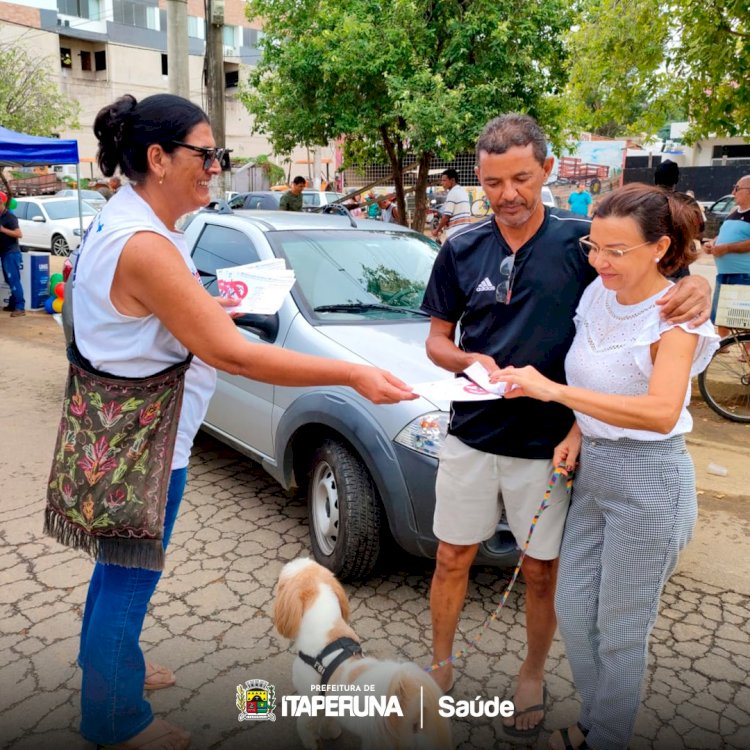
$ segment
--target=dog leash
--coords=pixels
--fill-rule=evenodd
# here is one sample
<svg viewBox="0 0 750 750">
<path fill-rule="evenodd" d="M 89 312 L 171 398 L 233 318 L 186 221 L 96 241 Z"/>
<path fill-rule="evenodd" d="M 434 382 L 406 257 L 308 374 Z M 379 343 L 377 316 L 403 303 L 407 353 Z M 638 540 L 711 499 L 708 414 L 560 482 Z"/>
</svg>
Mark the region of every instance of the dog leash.
<svg viewBox="0 0 750 750">
<path fill-rule="evenodd" d="M 535 528 L 544 510 L 548 507 L 551 494 L 553 488 L 564 471 L 564 465 L 556 466 L 553 471 L 541 503 L 532 520 L 529 532 L 513 574 L 494 613 L 486 620 L 482 629 L 479 633 L 465 648 L 458 651 L 449 657 L 424 668 L 425 672 L 429 673 L 449 664 L 467 654 L 471 649 L 476 648 L 483 635 L 491 623 L 496 620 L 504 606 L 521 570 L 522 564 L 525 557 Z M 566 489 L 569 494 L 573 483 L 572 472 L 567 476 Z"/>
</svg>

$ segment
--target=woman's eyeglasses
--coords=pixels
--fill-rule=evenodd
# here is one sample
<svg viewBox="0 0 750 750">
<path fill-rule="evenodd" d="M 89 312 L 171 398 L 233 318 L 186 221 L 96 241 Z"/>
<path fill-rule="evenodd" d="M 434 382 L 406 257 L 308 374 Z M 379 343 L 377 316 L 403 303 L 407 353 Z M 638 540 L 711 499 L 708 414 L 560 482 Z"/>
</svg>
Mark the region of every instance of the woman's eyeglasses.
<svg viewBox="0 0 750 750">
<path fill-rule="evenodd" d="M 179 141 L 171 141 L 174 145 L 186 148 L 199 153 L 203 155 L 203 168 L 206 172 L 211 168 L 215 160 L 221 161 L 224 155 L 230 149 L 213 147 L 213 148 L 197 146 Z"/>
<path fill-rule="evenodd" d="M 514 280 L 515 260 L 515 252 L 503 259 L 499 266 L 500 280 L 496 288 L 496 302 L 507 305 L 511 301 L 513 278 Z"/>
<path fill-rule="evenodd" d="M 602 251 L 606 259 L 621 259 L 624 255 L 632 250 L 636 249 L 653 243 L 649 242 L 644 242 L 630 247 L 622 248 L 601 247 L 590 240 L 589 235 L 579 238 L 579 244 L 581 249 L 585 256 L 590 257 L 597 257 Z"/>
</svg>

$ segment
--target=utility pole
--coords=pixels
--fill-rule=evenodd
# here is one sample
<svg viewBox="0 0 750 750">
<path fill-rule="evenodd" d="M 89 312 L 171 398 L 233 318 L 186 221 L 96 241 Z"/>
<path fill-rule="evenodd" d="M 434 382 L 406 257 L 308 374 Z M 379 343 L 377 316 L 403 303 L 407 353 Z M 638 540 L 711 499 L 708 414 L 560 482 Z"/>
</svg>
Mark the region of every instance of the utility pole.
<svg viewBox="0 0 750 750">
<path fill-rule="evenodd" d="M 189 99 L 190 95 L 189 82 L 188 30 L 187 0 L 167 0 L 167 42 L 168 78 L 169 92 Z"/>
<path fill-rule="evenodd" d="M 209 117 L 216 144 L 220 147 L 226 147 L 226 134 L 224 101 L 225 83 L 223 61 L 224 0 L 206 0 L 206 47 L 204 69 L 205 74 L 207 113 Z M 220 195 L 214 197 L 223 198 L 224 194 L 227 189 L 227 172 L 222 172 L 218 179 Z"/>
</svg>

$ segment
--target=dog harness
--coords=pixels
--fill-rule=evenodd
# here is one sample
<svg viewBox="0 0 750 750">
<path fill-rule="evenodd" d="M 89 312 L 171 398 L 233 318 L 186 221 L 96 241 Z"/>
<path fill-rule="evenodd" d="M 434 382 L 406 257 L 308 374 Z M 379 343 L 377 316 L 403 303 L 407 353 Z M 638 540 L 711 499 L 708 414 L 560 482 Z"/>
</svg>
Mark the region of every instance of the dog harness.
<svg viewBox="0 0 750 750">
<path fill-rule="evenodd" d="M 353 656 L 362 654 L 361 644 L 348 637 L 341 637 L 326 646 L 316 657 L 312 657 L 300 651 L 298 655 L 303 661 L 314 669 L 321 677 L 321 685 L 328 685 L 329 681 L 336 670 L 342 663 Z M 327 665 L 323 664 L 323 660 L 336 651 L 341 651 Z"/>
</svg>

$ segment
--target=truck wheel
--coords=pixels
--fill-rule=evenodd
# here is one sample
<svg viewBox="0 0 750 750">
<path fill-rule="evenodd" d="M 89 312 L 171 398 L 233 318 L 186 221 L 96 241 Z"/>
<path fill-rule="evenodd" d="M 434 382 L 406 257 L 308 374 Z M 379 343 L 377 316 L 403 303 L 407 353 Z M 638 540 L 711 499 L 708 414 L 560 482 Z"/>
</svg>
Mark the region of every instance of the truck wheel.
<svg viewBox="0 0 750 750">
<path fill-rule="evenodd" d="M 335 440 L 326 440 L 315 451 L 310 462 L 307 487 L 308 510 L 312 550 L 315 559 L 344 581 L 364 578 L 373 570 L 379 554 L 381 533 L 381 515 L 378 495 L 368 471 L 358 457 L 346 446 Z"/>
<path fill-rule="evenodd" d="M 52 254 L 57 256 L 66 257 L 69 255 L 70 251 L 69 245 L 63 236 L 59 235 L 53 235 L 51 246 Z"/>
<path fill-rule="evenodd" d="M 601 181 L 598 179 L 593 179 L 590 184 L 590 192 L 594 195 L 600 194 L 602 187 Z"/>
</svg>

